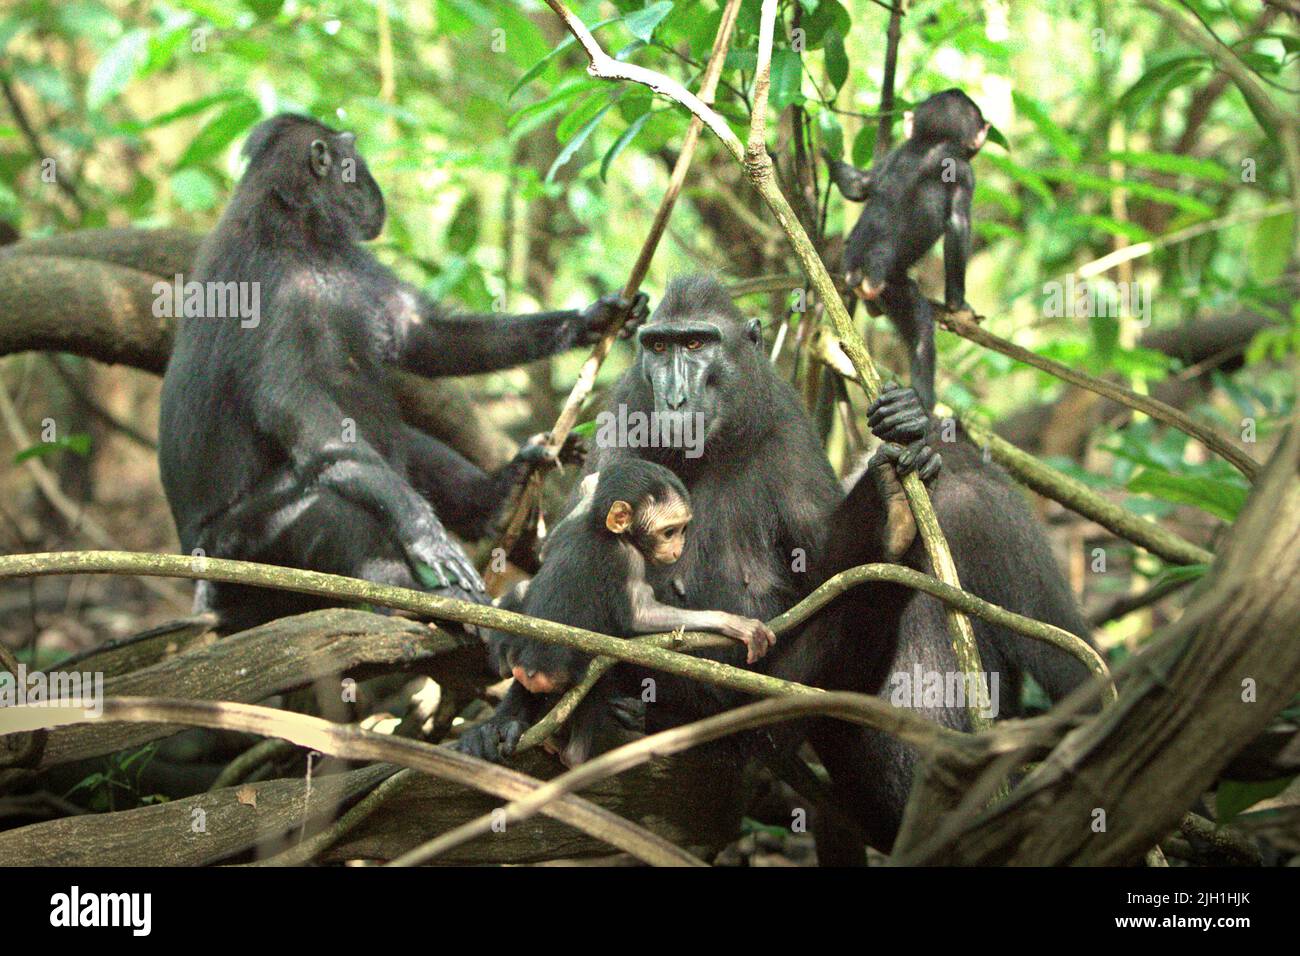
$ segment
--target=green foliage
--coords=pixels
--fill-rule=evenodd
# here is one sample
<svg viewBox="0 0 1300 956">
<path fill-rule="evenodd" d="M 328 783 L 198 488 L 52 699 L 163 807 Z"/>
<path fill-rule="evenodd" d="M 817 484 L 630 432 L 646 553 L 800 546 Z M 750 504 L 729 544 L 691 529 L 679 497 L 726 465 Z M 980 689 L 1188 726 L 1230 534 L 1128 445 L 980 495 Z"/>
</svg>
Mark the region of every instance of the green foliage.
<svg viewBox="0 0 1300 956">
<path fill-rule="evenodd" d="M 41 442 L 19 452 L 13 458 L 13 464 L 19 464 L 30 459 L 43 458 L 48 457 L 60 451 L 68 451 L 85 458 L 89 454 L 91 447 L 91 438 L 89 434 L 83 433 L 75 433 L 68 435 L 60 436 L 56 440 L 48 442 Z"/>
<path fill-rule="evenodd" d="M 239 148 L 254 123 L 283 109 L 303 111 L 354 131 L 391 209 L 379 254 L 425 290 L 460 306 L 491 309 L 502 293 L 566 306 L 622 285 L 645 233 L 689 119 L 683 109 L 643 88 L 589 77 L 584 55 L 543 3 L 478 0 L 391 1 L 392 95 L 387 95 L 377 9 L 372 0 L 340 0 L 323 6 L 285 0 L 21 0 L 0 11 L 0 76 L 13 87 L 65 183 L 74 183 L 84 211 L 41 176 L 41 160 L 13 115 L 0 113 L 0 214 L 33 235 L 98 224 L 211 227 L 240 171 Z M 1232 86 L 1210 104 L 1191 149 L 1180 150 L 1192 100 L 1216 74 L 1203 50 L 1172 39 L 1161 21 L 1138 6 L 1033 2 L 983 7 L 954 0 L 917 0 L 903 17 L 892 131 L 902 137 L 902 111 L 948 86 L 967 89 L 992 121 L 988 147 L 975 159 L 975 247 L 967 295 L 995 332 L 1078 368 L 1145 387 L 1183 371 L 1179 361 L 1137 346 L 1131 316 L 1057 317 L 1044 309 L 1044 287 L 1129 244 L 1155 243 L 1125 267 L 1149 295 L 1156 331 L 1193 318 L 1255 311 L 1273 322 L 1247 349 L 1245 367 L 1219 370 L 1199 416 L 1228 431 L 1252 417 L 1266 438 L 1294 406 L 1300 315 L 1285 276 L 1294 268 L 1295 217 L 1256 213 L 1291 196 L 1276 136 Z M 780 7 L 769 99 L 769 141 L 784 188 L 793 183 L 794 129 L 806 130 L 805 152 L 871 165 L 877 135 L 888 5 L 791 0 Z M 672 274 L 713 268 L 737 277 L 798 271 L 787 244 L 753 237 L 753 222 L 736 213 L 767 214 L 708 132 L 645 285 L 654 297 Z M 1156 517 L 1189 505 L 1231 521 L 1245 493 L 1231 468 L 1202 460 L 1177 433 L 1139 420 L 1092 437 L 1110 456 L 1077 475 Z M 720 19 L 722 0 L 579 0 L 571 5 L 609 54 L 698 88 Z M 946 335 L 940 336 L 941 391 L 950 402 L 998 418 L 1061 393 L 1059 381 Z M 1279 27 L 1243 42 L 1248 13 L 1199 3 L 1207 22 L 1257 74 L 1284 86 L 1300 41 Z M 718 112 L 742 135 L 752 106 L 761 4 L 743 3 L 715 102 Z M 859 209 L 831 194 L 820 162 L 814 177 L 831 237 L 853 224 Z M 746 298 L 745 308 L 795 327 L 784 292 Z M 916 271 L 927 293 L 938 294 L 941 271 L 930 261 Z M 885 366 L 898 360 L 884 331 L 873 340 Z M 521 389 L 521 375 L 492 377 L 492 389 Z M 1098 279 L 1119 284 L 1128 273 L 1115 267 Z M 56 445 L 27 450 L 33 456 L 76 447 Z"/>
</svg>

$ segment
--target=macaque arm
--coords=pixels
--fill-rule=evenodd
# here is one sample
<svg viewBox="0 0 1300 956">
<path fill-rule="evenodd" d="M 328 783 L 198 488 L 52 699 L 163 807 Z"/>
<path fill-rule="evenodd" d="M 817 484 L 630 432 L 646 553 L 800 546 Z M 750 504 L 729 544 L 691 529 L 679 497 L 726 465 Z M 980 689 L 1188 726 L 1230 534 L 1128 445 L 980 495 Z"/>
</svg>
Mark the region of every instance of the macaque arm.
<svg viewBox="0 0 1300 956">
<path fill-rule="evenodd" d="M 945 304 L 950 309 L 965 308 L 965 276 L 969 247 L 971 223 L 971 198 L 973 190 L 973 175 L 968 164 L 963 163 L 958 171 L 957 180 L 950 196 L 949 209 L 944 232 Z"/>
<path fill-rule="evenodd" d="M 632 609 L 631 630 L 635 633 L 658 633 L 682 628 L 686 630 L 716 632 L 743 643 L 747 650 L 747 662 L 752 663 L 764 656 L 777 639 L 763 622 L 722 611 L 683 609 L 660 603 L 655 597 L 652 588 L 644 582 L 635 582 L 630 589 Z"/>
</svg>

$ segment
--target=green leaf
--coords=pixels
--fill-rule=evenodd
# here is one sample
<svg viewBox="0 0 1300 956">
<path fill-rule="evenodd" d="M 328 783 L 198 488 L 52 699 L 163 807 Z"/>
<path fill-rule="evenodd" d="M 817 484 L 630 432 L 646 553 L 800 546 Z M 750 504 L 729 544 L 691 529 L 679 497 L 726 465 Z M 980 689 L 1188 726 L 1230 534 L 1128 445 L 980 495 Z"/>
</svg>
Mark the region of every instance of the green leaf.
<svg viewBox="0 0 1300 956">
<path fill-rule="evenodd" d="M 806 34 L 806 49 L 816 49 L 822 46 L 830 30 L 834 29 L 841 38 L 848 37 L 852 24 L 851 15 L 838 0 L 819 0 L 814 10 L 801 21 Z M 759 4 L 753 4 L 756 9 Z"/>
<path fill-rule="evenodd" d="M 446 231 L 445 236 L 448 248 L 461 255 L 468 256 L 477 245 L 479 236 L 479 223 L 481 212 L 477 193 L 469 191 L 458 207 L 451 220 Z"/>
<path fill-rule="evenodd" d="M 827 109 L 822 109 L 817 116 L 817 123 L 823 148 L 835 159 L 842 159 L 844 150 L 843 131 L 838 119 L 834 113 Z"/>
<path fill-rule="evenodd" d="M 51 442 L 41 442 L 19 452 L 14 456 L 13 463 L 16 465 L 30 459 L 43 458 L 60 451 L 68 451 L 83 457 L 88 456 L 91 446 L 91 439 L 89 434 L 83 433 L 75 433 L 70 435 L 62 436 Z"/>
<path fill-rule="evenodd" d="M 1289 260 L 1291 235 L 1294 215 L 1287 213 L 1262 219 L 1255 225 L 1251 241 L 1252 252 L 1247 261 L 1250 274 L 1255 281 L 1262 285 L 1269 285 L 1282 276 Z"/>
<path fill-rule="evenodd" d="M 1152 587 L 1184 581 L 1195 581 L 1204 576 L 1211 569 L 1209 564 L 1190 564 L 1186 565 L 1165 567 L 1151 583 Z"/>
<path fill-rule="evenodd" d="M 635 119 L 618 137 L 602 159 L 600 170 L 600 177 L 603 182 L 606 178 L 608 171 L 615 158 L 630 144 L 653 114 L 648 111 Z"/>
<path fill-rule="evenodd" d="M 770 78 L 771 82 L 769 96 L 771 106 L 779 111 L 801 99 L 802 63 L 800 55 L 792 49 L 784 48 L 773 51 Z"/>
<path fill-rule="evenodd" d="M 594 419 L 577 425 L 572 428 L 570 433 L 579 437 L 586 439 L 595 434 L 598 425 Z"/>
<path fill-rule="evenodd" d="M 1041 175 L 1016 163 L 1007 157 L 985 154 L 984 162 L 1001 171 L 1014 181 L 1032 192 L 1050 206 L 1055 205 L 1055 197 L 1050 187 Z"/>
<path fill-rule="evenodd" d="M 649 43 L 657 26 L 673 10 L 673 3 L 668 0 L 661 0 L 641 10 L 635 11 L 624 16 L 623 21 L 627 29 L 636 37 L 644 42 Z"/>
<path fill-rule="evenodd" d="M 540 100 L 522 107 L 515 111 L 507 121 L 507 128 L 513 130 L 530 118 L 540 116 L 548 116 L 568 101 L 595 88 L 601 82 L 587 77 L 568 78 L 547 96 Z"/>
<path fill-rule="evenodd" d="M 216 117 L 207 123 L 187 148 L 176 164 L 177 170 L 211 160 L 218 155 L 261 118 L 260 106 L 250 98 L 242 96 Z"/>
<path fill-rule="evenodd" d="M 1173 89 L 1193 81 L 1205 70 L 1209 60 L 1202 54 L 1191 54 L 1168 59 L 1150 69 L 1122 94 L 1116 104 L 1119 111 L 1131 117 L 1141 113 L 1148 103 L 1165 95 Z"/>
<path fill-rule="evenodd" d="M 117 96 L 147 62 L 149 50 L 149 33 L 144 30 L 133 30 L 123 36 L 107 50 L 92 70 L 87 83 L 86 94 L 87 107 L 91 110 L 98 110 Z"/>
<path fill-rule="evenodd" d="M 1200 476 L 1179 475 L 1147 468 L 1129 481 L 1126 487 L 1131 492 L 1148 494 L 1159 499 L 1173 503 L 1194 506 L 1229 522 L 1233 521 L 1244 505 L 1248 494 L 1247 489 L 1239 485 L 1216 479 Z"/>
<path fill-rule="evenodd" d="M 1127 165 L 1150 169 L 1160 172 L 1177 175 L 1188 175 L 1216 182 L 1226 182 L 1230 177 L 1229 171 L 1214 161 L 1177 154 L 1124 151 L 1107 154 L 1101 158 L 1100 162 L 1118 161 Z"/>
<path fill-rule="evenodd" d="M 1132 179 L 1113 179 L 1074 169 L 1058 168 L 1043 169 L 1040 174 L 1044 179 L 1069 183 L 1081 189 L 1100 192 L 1108 194 L 1117 190 L 1125 190 L 1132 196 L 1170 205 L 1199 217 L 1209 218 L 1215 214 L 1214 207 L 1183 192 Z"/>
<path fill-rule="evenodd" d="M 567 35 L 560 43 L 525 72 L 510 90 L 507 96 L 507 102 L 515 96 L 522 88 L 542 74 L 554 58 L 574 44 L 575 40 L 572 35 Z M 594 34 L 603 27 L 615 22 L 619 22 L 620 18 L 608 18 L 590 26 L 589 31 Z"/>
<path fill-rule="evenodd" d="M 244 5 L 254 13 L 260 21 L 274 18 L 281 10 L 284 0 L 243 0 Z"/>
<path fill-rule="evenodd" d="M 1010 144 L 1004 134 L 995 126 L 990 123 L 987 135 L 987 141 L 996 144 L 1009 153 L 1011 150 Z"/>
<path fill-rule="evenodd" d="M 832 26 L 825 34 L 823 46 L 825 65 L 828 79 L 835 91 L 839 90 L 847 80 L 849 64 L 844 45 L 844 37 Z"/>
<path fill-rule="evenodd" d="M 132 120 L 120 124 L 116 127 L 119 132 L 133 134 L 160 127 L 197 114 L 217 104 L 243 98 L 245 94 L 236 90 L 228 90 L 202 97 L 146 120 Z"/>
<path fill-rule="evenodd" d="M 1135 223 L 1118 220 L 1102 214 L 1090 214 L 1071 217 L 1068 221 L 1070 225 L 1093 229 L 1097 229 L 1113 235 L 1124 237 L 1135 243 L 1146 241 L 1151 238 L 1150 233 L 1139 225 Z"/>
<path fill-rule="evenodd" d="M 1222 825 L 1230 823 L 1243 811 L 1259 802 L 1277 796 L 1285 789 L 1295 777 L 1287 777 L 1273 780 L 1257 782 L 1222 781 L 1216 792 L 1216 822 Z"/>
<path fill-rule="evenodd" d="M 1077 163 L 1081 155 L 1081 148 L 1073 137 L 1052 120 L 1041 103 L 1035 99 L 1018 91 L 1013 91 L 1012 96 L 1018 112 L 1026 116 L 1040 131 L 1056 153 L 1072 163 Z"/>
<path fill-rule="evenodd" d="M 556 137 L 559 142 L 566 142 L 598 113 L 603 113 L 608 106 L 611 98 L 607 87 L 595 91 L 575 107 L 556 127 Z M 628 87 L 618 88 L 613 98 L 617 99 Z"/>
<path fill-rule="evenodd" d="M 553 182 L 555 174 L 574 156 L 586 141 L 607 112 L 614 106 L 614 100 L 607 104 L 578 131 L 566 145 L 549 169 L 545 178 L 546 183 Z"/>
<path fill-rule="evenodd" d="M 852 151 L 852 164 L 864 168 L 871 166 L 878 129 L 874 123 L 868 123 L 863 125 L 854 140 Z"/>
<path fill-rule="evenodd" d="M 191 168 L 178 171 L 171 178 L 171 189 L 177 201 L 185 211 L 198 212 L 207 210 L 215 207 L 218 197 L 218 189 L 210 175 L 201 169 Z"/>
</svg>

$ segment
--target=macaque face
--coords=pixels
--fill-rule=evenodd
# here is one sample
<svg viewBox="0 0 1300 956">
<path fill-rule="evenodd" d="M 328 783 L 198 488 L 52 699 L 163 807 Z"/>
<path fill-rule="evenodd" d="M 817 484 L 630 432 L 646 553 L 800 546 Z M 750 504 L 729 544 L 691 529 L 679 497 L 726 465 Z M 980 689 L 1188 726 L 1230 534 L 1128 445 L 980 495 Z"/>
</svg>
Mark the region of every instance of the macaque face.
<svg viewBox="0 0 1300 956">
<path fill-rule="evenodd" d="M 665 513 L 662 519 L 650 527 L 645 533 L 644 539 L 648 550 L 647 557 L 656 563 L 666 565 L 675 563 L 681 556 L 686 538 L 686 530 L 692 517 L 690 511 L 683 506 L 673 510 L 671 514 Z"/>
<path fill-rule="evenodd" d="M 665 565 L 675 563 L 681 556 L 686 538 L 686 527 L 693 518 L 689 504 L 676 494 L 666 490 L 659 498 L 648 496 L 634 506 L 628 501 L 616 500 L 608 511 L 605 521 L 606 528 L 616 534 L 628 534 L 633 545 L 647 561 Z"/>
</svg>

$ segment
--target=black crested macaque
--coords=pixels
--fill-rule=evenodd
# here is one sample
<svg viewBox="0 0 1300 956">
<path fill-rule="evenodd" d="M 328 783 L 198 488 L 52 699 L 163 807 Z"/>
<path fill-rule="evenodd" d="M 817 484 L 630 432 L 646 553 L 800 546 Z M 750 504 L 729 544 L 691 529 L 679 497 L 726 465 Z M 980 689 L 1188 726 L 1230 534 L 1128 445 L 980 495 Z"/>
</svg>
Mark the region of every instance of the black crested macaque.
<svg viewBox="0 0 1300 956">
<path fill-rule="evenodd" d="M 971 202 L 975 181 L 970 161 L 985 142 L 989 128 L 978 106 L 961 90 L 950 89 L 932 96 L 904 115 L 905 140 L 869 172 L 838 161 L 830 162 L 831 176 L 847 199 L 867 203 L 846 242 L 843 266 L 848 289 L 865 301 L 874 316 L 882 308 L 909 348 L 912 384 L 929 410 L 934 406 L 935 347 L 932 310 L 908 271 L 942 235 L 944 241 L 945 307 L 952 311 L 970 310 L 965 299 L 965 271 L 969 253 Z"/>
<path fill-rule="evenodd" d="M 620 637 L 682 629 L 718 632 L 743 644 L 749 664 L 767 654 L 776 639 L 764 622 L 723 611 L 686 609 L 659 602 L 647 579 L 651 568 L 672 566 L 683 552 L 693 514 L 688 493 L 675 474 L 663 466 L 641 459 L 625 459 L 585 478 L 582 501 L 553 530 L 546 544 L 543 565 L 513 609 L 537 617 Z M 570 648 L 495 632 L 489 638 L 491 656 L 502 677 L 513 676 L 515 681 L 491 719 L 464 733 L 457 745 L 462 751 L 491 760 L 511 756 L 523 731 L 536 719 L 542 707 L 582 676 L 591 657 Z M 569 720 L 563 758 L 570 766 L 586 759 L 599 745 L 606 715 L 617 712 L 611 692 L 612 682 L 606 678 L 602 692 L 593 691 Z M 534 695 L 552 695 L 541 701 Z"/>
<path fill-rule="evenodd" d="M 633 329 L 645 318 L 644 296 L 630 304 L 610 295 L 584 310 L 508 316 L 452 315 L 399 280 L 360 243 L 381 233 L 386 204 L 351 135 L 306 117 L 282 114 L 255 127 L 243 149 L 249 165 L 218 225 L 203 244 L 186 288 L 199 288 L 204 301 L 181 321 L 163 385 L 159 445 L 162 480 L 184 550 L 197 555 L 268 562 L 482 600 L 483 582 L 443 524 L 469 539 L 484 535 L 528 465 L 549 458 L 542 442 L 532 441 L 503 468 L 487 474 L 439 441 L 402 423 L 398 404 L 383 381 L 386 364 L 427 376 L 460 375 L 505 368 L 594 341 L 624 313 Z M 219 612 L 226 627 L 239 628 L 328 604 L 317 598 L 201 581 L 195 605 Z"/>
<path fill-rule="evenodd" d="M 722 610 L 766 621 L 792 606 L 831 575 L 853 565 L 886 560 L 930 572 L 922 541 L 891 534 L 891 520 L 901 516 L 896 495 L 872 468 L 845 496 L 795 391 L 770 367 L 757 323 L 745 321 L 720 283 L 710 277 L 676 279 L 639 335 L 639 357 L 613 390 L 607 407 L 643 414 L 671 410 L 698 418 L 706 438 L 702 448 L 603 447 L 589 458 L 584 468 L 597 472 L 625 459 L 651 459 L 675 472 L 690 493 L 695 520 L 679 561 L 670 567 L 647 569 L 659 600 L 684 607 Z M 915 466 L 926 446 L 942 452 L 942 469 L 928 488 L 966 589 L 999 606 L 1087 637 L 1088 631 L 1039 525 L 1019 492 L 966 438 L 942 444 L 926 410 L 912 389 L 885 390 L 869 411 L 875 436 L 906 447 Z M 927 595 L 894 585 L 872 584 L 853 589 L 798 632 L 786 634 L 755 669 L 829 689 L 891 694 L 898 674 L 959 672 L 946 631 L 944 605 Z M 836 802 L 851 810 L 854 827 L 817 815 L 818 856 L 823 863 L 863 863 L 865 842 L 888 852 L 896 835 L 918 755 L 894 738 L 836 721 L 819 719 L 804 728 L 831 776 Z M 1051 647 L 974 618 L 973 623 L 985 668 L 999 683 L 1001 716 L 1019 713 L 1022 675 L 1029 672 L 1055 701 L 1089 678 L 1085 665 Z M 738 694 L 660 673 L 653 673 L 657 701 L 646 704 L 646 730 L 663 729 L 737 704 Z M 916 709 L 945 727 L 966 728 L 965 706 L 924 701 Z M 769 734 L 779 747 L 793 747 L 800 738 L 792 726 Z M 722 650 L 709 654 L 741 665 L 743 654 Z M 744 752 L 737 751 L 733 765 L 739 771 Z"/>
</svg>

